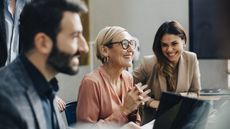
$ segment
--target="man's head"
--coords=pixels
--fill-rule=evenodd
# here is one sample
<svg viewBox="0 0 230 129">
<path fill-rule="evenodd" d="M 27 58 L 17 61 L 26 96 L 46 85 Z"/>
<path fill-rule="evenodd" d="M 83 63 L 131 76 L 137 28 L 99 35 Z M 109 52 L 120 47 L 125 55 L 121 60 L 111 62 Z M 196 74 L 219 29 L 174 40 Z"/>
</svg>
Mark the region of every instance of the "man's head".
<svg viewBox="0 0 230 129">
<path fill-rule="evenodd" d="M 22 53 L 28 55 L 35 51 L 46 58 L 46 65 L 51 68 L 55 70 L 56 72 L 60 72 L 69 74 L 73 74 L 77 73 L 79 61 L 78 58 L 80 54 L 88 52 L 88 47 L 85 39 L 82 34 L 83 29 L 79 14 L 84 11 L 86 11 L 86 7 L 81 3 L 70 3 L 65 0 L 44 0 L 40 1 L 34 1 L 30 3 L 26 4 L 21 14 L 19 30 L 20 30 L 20 41 L 22 44 Z"/>
</svg>

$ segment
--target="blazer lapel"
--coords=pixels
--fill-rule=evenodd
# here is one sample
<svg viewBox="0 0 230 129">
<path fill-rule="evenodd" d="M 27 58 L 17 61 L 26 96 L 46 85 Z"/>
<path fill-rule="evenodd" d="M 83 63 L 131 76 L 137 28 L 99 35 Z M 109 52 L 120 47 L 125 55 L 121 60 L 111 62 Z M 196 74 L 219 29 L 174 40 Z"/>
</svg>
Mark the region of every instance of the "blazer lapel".
<svg viewBox="0 0 230 129">
<path fill-rule="evenodd" d="M 34 86 L 29 86 L 27 92 L 26 92 L 28 97 L 31 104 L 32 109 L 34 113 L 38 126 L 39 129 L 47 129 L 46 124 L 44 113 L 41 100 L 40 99 L 37 93 L 36 93 L 34 88 L 32 87 Z"/>
<path fill-rule="evenodd" d="M 167 90 L 167 86 L 166 79 L 164 76 L 160 75 L 159 75 L 158 79 L 160 86 L 161 91 L 166 91 Z"/>
<path fill-rule="evenodd" d="M 185 75 L 189 74 L 187 73 L 186 64 L 187 66 L 186 62 L 186 59 L 183 58 L 183 55 L 182 55 L 179 61 L 178 72 L 177 84 L 177 88 L 176 91 L 181 91 L 186 83 L 186 79 Z"/>
</svg>

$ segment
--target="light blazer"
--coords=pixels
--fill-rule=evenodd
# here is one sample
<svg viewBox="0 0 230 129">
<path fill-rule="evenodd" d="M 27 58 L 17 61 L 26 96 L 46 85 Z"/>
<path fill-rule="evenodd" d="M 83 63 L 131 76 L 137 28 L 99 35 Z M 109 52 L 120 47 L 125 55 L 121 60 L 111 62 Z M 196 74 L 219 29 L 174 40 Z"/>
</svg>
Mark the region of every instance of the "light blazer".
<svg viewBox="0 0 230 129">
<path fill-rule="evenodd" d="M 19 57 L 17 57 L 15 61 L 0 70 L 0 129 L 47 129 L 46 124 L 45 117 L 41 100 L 38 94 L 35 89 L 30 77 L 28 75 L 26 69 L 22 63 Z M 54 105 L 60 129 L 64 129 L 65 127 L 62 117 L 59 111 L 58 112 L 56 101 Z"/>
<path fill-rule="evenodd" d="M 184 51 L 181 56 L 179 61 L 178 72 L 178 76 L 176 92 L 178 93 L 185 92 L 199 92 L 201 88 L 200 79 L 200 72 L 197 57 L 195 53 Z M 142 82 L 140 83 L 144 84 L 148 84 L 151 90 L 151 95 L 154 96 L 154 99 L 159 100 L 162 91 L 167 91 L 167 86 L 166 79 L 164 76 L 160 75 L 157 74 L 157 70 L 155 70 L 155 64 L 157 63 L 157 59 L 155 55 L 150 55 L 144 57 L 140 65 L 133 71 L 134 83 Z"/>
</svg>

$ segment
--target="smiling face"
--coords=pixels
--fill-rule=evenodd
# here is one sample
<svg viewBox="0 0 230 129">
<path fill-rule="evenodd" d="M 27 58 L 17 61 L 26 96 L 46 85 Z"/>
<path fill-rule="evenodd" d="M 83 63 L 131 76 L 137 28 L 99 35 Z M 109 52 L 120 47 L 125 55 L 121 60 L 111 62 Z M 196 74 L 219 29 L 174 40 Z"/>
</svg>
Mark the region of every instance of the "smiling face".
<svg viewBox="0 0 230 129">
<path fill-rule="evenodd" d="M 163 54 L 168 60 L 170 62 L 173 64 L 177 64 L 184 49 L 183 48 L 184 43 L 185 45 L 185 41 L 180 38 L 179 36 L 172 34 L 167 34 L 163 35 L 163 36 L 161 40 L 161 49 Z"/>
<path fill-rule="evenodd" d="M 60 31 L 57 35 L 57 42 L 53 44 L 53 49 L 48 59 L 48 64 L 58 71 L 59 72 L 70 74 L 74 74 L 77 73 L 79 64 L 79 59 L 80 54 L 85 53 L 87 53 L 89 48 L 82 34 L 82 26 L 79 14 L 71 12 L 64 12 L 60 27 Z"/>
<path fill-rule="evenodd" d="M 134 49 L 129 46 L 127 50 L 123 49 L 121 43 L 115 43 L 117 44 L 113 44 L 111 48 L 109 48 L 107 47 L 108 52 L 107 52 L 109 59 L 109 63 L 115 66 L 115 67 L 119 67 L 126 68 L 132 66 L 132 62 L 134 53 Z M 124 32 L 119 33 L 117 36 L 112 39 L 112 42 L 119 42 L 123 40 L 129 40 L 127 41 L 133 40 L 133 37 L 126 31 L 122 31 Z"/>
</svg>

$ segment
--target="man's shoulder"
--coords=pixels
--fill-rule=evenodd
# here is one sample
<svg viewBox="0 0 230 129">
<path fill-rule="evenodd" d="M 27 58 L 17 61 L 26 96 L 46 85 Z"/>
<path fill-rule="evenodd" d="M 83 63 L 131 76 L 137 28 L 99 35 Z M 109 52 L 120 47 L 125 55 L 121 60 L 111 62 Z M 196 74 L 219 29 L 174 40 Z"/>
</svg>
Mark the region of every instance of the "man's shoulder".
<svg viewBox="0 0 230 129">
<path fill-rule="evenodd" d="M 26 81 L 24 82 L 28 81 L 25 79 L 27 75 L 26 76 L 26 72 L 22 69 L 24 69 L 20 61 L 16 60 L 10 64 L 6 66 L 1 68 L 0 71 L 0 89 L 3 89 L 5 91 L 13 91 L 21 89 L 22 86 L 21 85 L 22 83 L 20 82 Z"/>
</svg>

